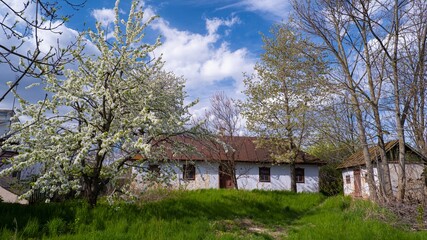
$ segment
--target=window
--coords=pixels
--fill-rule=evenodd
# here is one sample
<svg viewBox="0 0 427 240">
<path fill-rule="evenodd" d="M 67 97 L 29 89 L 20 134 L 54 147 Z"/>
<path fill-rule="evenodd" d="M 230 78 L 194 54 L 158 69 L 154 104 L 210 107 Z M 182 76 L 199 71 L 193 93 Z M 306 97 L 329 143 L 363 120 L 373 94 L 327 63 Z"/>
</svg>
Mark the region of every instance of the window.
<svg viewBox="0 0 427 240">
<path fill-rule="evenodd" d="M 160 169 L 159 165 L 155 164 L 150 164 L 148 169 L 151 175 L 155 177 L 159 177 L 160 175 Z"/>
<path fill-rule="evenodd" d="M 346 175 L 346 184 L 350 184 L 351 182 L 350 175 Z"/>
<path fill-rule="evenodd" d="M 270 182 L 270 168 L 268 167 L 260 167 L 259 170 L 259 181 L 262 182 Z"/>
<path fill-rule="evenodd" d="M 195 180 L 195 165 L 193 164 L 184 164 L 183 167 L 183 179 L 186 180 Z"/>
<path fill-rule="evenodd" d="M 304 169 L 305 168 L 296 168 L 295 171 L 296 183 L 303 183 L 305 182 Z"/>
</svg>

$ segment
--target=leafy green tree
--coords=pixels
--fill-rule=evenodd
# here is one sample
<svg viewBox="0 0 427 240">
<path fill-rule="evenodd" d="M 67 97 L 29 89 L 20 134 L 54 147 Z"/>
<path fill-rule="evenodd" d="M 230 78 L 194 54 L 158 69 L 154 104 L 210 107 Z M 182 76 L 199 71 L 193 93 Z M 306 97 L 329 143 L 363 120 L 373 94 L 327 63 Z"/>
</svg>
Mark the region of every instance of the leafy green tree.
<svg viewBox="0 0 427 240">
<path fill-rule="evenodd" d="M 326 195 L 330 196 L 339 194 L 343 192 L 343 183 L 342 170 L 337 168 L 339 164 L 352 154 L 354 153 L 353 149 L 348 147 L 351 145 L 355 145 L 358 143 L 342 142 L 334 140 L 332 142 L 327 138 L 323 138 L 323 141 L 315 143 L 305 150 L 312 155 L 324 160 L 327 164 L 320 167 L 319 174 L 319 186 L 320 192 Z"/>
<path fill-rule="evenodd" d="M 323 76 L 326 70 L 321 51 L 317 50 L 313 43 L 304 38 L 288 25 L 282 24 L 273 26 L 271 30 L 271 37 L 263 36 L 265 52 L 261 55 L 261 62 L 255 66 L 255 74 L 245 79 L 246 90 L 244 92 L 247 96 L 246 100 L 240 103 L 242 114 L 247 120 L 247 128 L 260 136 L 259 145 L 270 148 L 273 157 L 276 161 L 289 163 L 291 175 L 291 190 L 296 192 L 295 169 L 295 159 L 310 134 L 310 122 L 314 113 L 322 104 L 324 93 L 322 89 Z"/>
<path fill-rule="evenodd" d="M 104 29 L 97 23 L 97 32 L 89 31 L 90 42 L 80 39 L 79 48 L 71 51 L 79 67 L 75 70 L 65 70 L 65 78 L 61 79 L 52 74 L 43 79 L 46 91 L 52 96 L 33 105 L 21 99 L 22 110 L 18 111 L 15 117 L 29 120 L 12 124 L 14 130 L 20 130 L 7 141 L 8 147 L 20 154 L 11 160 L 12 167 L 2 172 L 3 174 L 33 166 L 42 166 L 43 170 L 41 175 L 33 184 L 33 188 L 23 196 L 29 196 L 36 188 L 52 197 L 56 194 L 66 194 L 71 191 L 80 192 L 92 206 L 96 204 L 99 194 L 108 183 L 121 176 L 132 167 L 141 163 L 132 158 L 139 153 L 144 159 L 157 158 L 160 149 L 156 147 L 156 151 L 150 150 L 160 142 L 187 131 L 186 125 L 190 116 L 187 109 L 193 105 L 184 105 L 184 80 L 162 70 L 163 64 L 160 58 L 153 58 L 151 53 L 160 43 L 149 44 L 143 42 L 144 30 L 152 20 L 144 21 L 144 15 L 136 0 L 132 4 L 127 22 L 119 19 L 119 4 L 117 0 L 115 8 L 116 17 L 114 29 L 114 38 L 107 41 Z M 85 44 L 94 44 L 99 53 L 95 56 L 81 56 L 80 53 Z"/>
</svg>

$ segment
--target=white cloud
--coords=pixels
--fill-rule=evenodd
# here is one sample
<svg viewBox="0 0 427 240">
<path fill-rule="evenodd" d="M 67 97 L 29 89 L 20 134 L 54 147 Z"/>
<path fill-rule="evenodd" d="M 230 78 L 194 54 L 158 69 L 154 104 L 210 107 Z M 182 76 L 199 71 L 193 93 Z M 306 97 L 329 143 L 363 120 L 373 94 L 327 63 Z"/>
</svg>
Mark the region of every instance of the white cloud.
<svg viewBox="0 0 427 240">
<path fill-rule="evenodd" d="M 241 0 L 237 2 L 226 6 L 219 9 L 233 8 L 236 7 L 241 7 L 248 11 L 259 12 L 263 17 L 268 18 L 272 18 L 280 21 L 287 18 L 290 12 L 291 7 L 290 0 Z"/>
<path fill-rule="evenodd" d="M 115 20 L 115 14 L 114 9 L 109 9 L 104 8 L 100 9 L 94 9 L 91 13 L 91 15 L 95 18 L 97 22 L 101 23 L 101 25 L 105 27 L 114 22 Z"/>
<path fill-rule="evenodd" d="M 230 49 L 229 44 L 221 41 L 221 35 L 217 33 L 219 26 L 231 26 L 240 21 L 235 17 L 229 20 L 215 19 L 206 19 L 206 25 L 207 35 L 178 30 L 172 27 L 165 20 L 159 19 L 151 26 L 160 32 L 164 38 L 163 43 L 156 51 L 157 55 L 163 54 L 163 59 L 166 61 L 165 68 L 172 71 L 178 75 L 184 76 L 187 80 L 187 88 L 191 90 L 200 88 L 217 83 L 225 79 L 235 82 L 234 87 L 239 86 L 243 76 L 243 72 L 252 72 L 253 67 L 255 60 L 251 58 L 247 48 L 242 48 L 235 50 Z"/>
<path fill-rule="evenodd" d="M 240 23 L 240 19 L 237 17 L 232 17 L 232 18 L 228 20 L 218 19 L 220 18 L 207 19 L 206 22 L 206 29 L 208 30 L 208 34 L 215 34 L 220 26 L 225 26 L 230 27 L 234 25 L 235 24 Z"/>
<path fill-rule="evenodd" d="M 179 76 L 183 76 L 186 80 L 186 89 L 189 95 L 189 100 L 199 99 L 199 103 L 190 110 L 194 117 L 201 117 L 210 106 L 209 98 L 216 92 L 223 91 L 229 96 L 235 99 L 241 99 L 245 96 L 241 93 L 244 88 L 243 79 L 243 73 L 252 73 L 254 65 L 256 61 L 246 48 L 231 49 L 229 43 L 222 39 L 223 36 L 218 32 L 221 27 L 226 28 L 225 35 L 236 24 L 240 23 L 240 19 L 236 17 L 232 17 L 229 19 L 224 19 L 214 18 L 205 20 L 206 34 L 195 33 L 174 28 L 168 22 L 161 18 L 157 20 L 150 26 L 162 35 L 162 45 L 156 50 L 155 55 L 161 56 L 165 62 L 165 68 Z"/>
<path fill-rule="evenodd" d="M 156 50 L 155 55 L 160 56 L 165 60 L 165 69 L 174 72 L 177 76 L 182 76 L 187 80 L 186 85 L 186 89 L 190 96 L 187 101 L 198 98 L 200 99 L 200 103 L 193 108 L 191 112 L 198 115 L 202 114 L 209 105 L 209 99 L 216 91 L 224 91 L 228 95 L 234 98 L 242 98 L 241 90 L 243 89 L 243 72 L 251 73 L 256 60 L 251 55 L 248 49 L 244 48 L 232 49 L 229 43 L 223 39 L 223 34 L 232 31 L 233 27 L 240 23 L 240 19 L 232 15 L 230 18 L 224 19 L 217 18 L 209 19 L 205 19 L 206 33 L 196 33 L 172 27 L 168 22 L 161 18 L 159 18 L 149 25 L 154 30 L 163 36 L 162 40 L 163 44 Z M 72 39 L 80 33 L 63 25 L 60 30 L 62 35 L 50 34 L 43 35 L 43 51 L 47 51 L 50 46 L 56 46 L 59 38 L 61 46 L 68 44 Z M 107 26 L 114 21 L 114 13 L 112 9 L 98 9 L 91 12 L 92 14 L 103 26 Z M 32 91 L 30 101 L 43 98 L 45 93 L 40 89 L 36 88 L 28 91 Z M 144 6 L 144 20 L 146 21 L 156 14 L 155 10 L 149 6 Z M 88 41 L 86 47 L 85 51 L 96 55 L 96 50 L 92 43 Z M 32 47 L 32 40 L 30 39 L 27 46 L 23 51 Z M 9 80 L 14 76 L 11 72 Z M 23 92 L 23 87 L 19 89 Z"/>
</svg>

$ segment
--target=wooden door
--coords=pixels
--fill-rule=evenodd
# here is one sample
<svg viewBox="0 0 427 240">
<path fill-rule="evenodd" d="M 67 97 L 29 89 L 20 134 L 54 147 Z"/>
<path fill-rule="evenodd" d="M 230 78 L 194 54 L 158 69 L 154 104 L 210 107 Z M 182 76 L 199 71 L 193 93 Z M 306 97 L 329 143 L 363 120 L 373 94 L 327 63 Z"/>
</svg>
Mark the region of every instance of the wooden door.
<svg viewBox="0 0 427 240">
<path fill-rule="evenodd" d="M 359 197 L 361 197 L 362 196 L 361 191 L 361 178 L 360 169 L 355 169 L 353 173 L 354 175 L 354 196 Z"/>
<path fill-rule="evenodd" d="M 226 172 L 226 168 L 221 165 L 219 167 L 219 187 L 222 188 L 234 188 L 233 179 L 232 181 L 231 175 Z"/>
</svg>

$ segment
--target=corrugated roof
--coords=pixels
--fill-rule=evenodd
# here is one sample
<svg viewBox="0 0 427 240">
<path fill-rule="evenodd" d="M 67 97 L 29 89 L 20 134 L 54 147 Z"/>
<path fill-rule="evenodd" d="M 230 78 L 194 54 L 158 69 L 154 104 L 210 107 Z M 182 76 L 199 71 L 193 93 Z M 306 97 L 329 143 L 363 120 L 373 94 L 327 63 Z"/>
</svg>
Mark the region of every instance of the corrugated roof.
<svg viewBox="0 0 427 240">
<path fill-rule="evenodd" d="M 363 154 L 363 150 L 361 150 L 349 156 L 344 162 L 342 162 L 337 168 L 339 169 L 365 165 L 365 162 Z M 375 161 L 375 160 L 379 159 L 380 154 L 380 150 L 379 146 L 375 145 L 377 146 L 370 147 L 369 150 L 371 161 Z M 399 142 L 398 140 L 392 140 L 394 141 L 390 141 L 385 144 L 385 148 L 386 152 L 388 152 L 396 146 L 398 146 Z M 411 147 L 409 145 L 405 144 L 405 146 L 425 160 L 425 157 L 421 155 L 421 154 Z"/>
<path fill-rule="evenodd" d="M 266 148 L 257 147 L 256 143 L 257 137 L 252 137 L 236 136 L 230 137 L 224 136 L 226 137 L 219 137 L 217 141 L 213 139 L 199 139 L 184 137 L 177 140 L 195 148 L 195 153 L 175 155 L 176 156 L 169 156 L 170 159 L 178 160 L 203 161 L 201 160 L 214 161 L 229 161 L 234 153 L 234 161 L 243 162 L 267 162 L 272 163 L 276 162 L 270 157 L 270 151 Z M 324 164 L 323 161 L 307 153 L 300 151 L 297 155 L 296 163 L 313 164 Z"/>
</svg>

